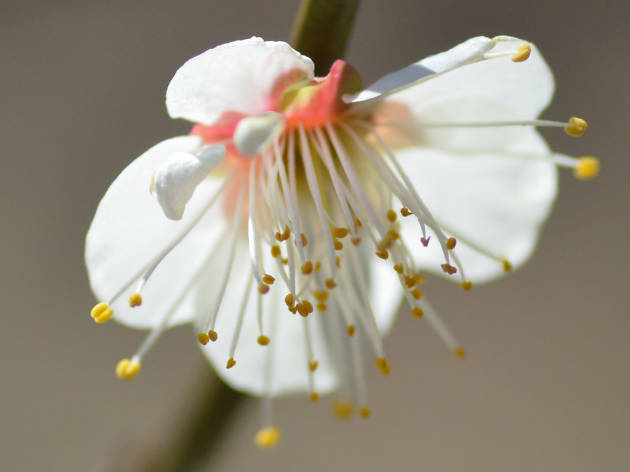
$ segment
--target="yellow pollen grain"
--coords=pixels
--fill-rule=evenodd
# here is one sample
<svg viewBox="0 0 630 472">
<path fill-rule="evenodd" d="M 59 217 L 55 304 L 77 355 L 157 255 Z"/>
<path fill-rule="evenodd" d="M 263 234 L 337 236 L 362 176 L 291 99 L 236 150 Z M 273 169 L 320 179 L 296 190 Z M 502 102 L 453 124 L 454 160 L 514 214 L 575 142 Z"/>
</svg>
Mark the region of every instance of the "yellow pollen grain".
<svg viewBox="0 0 630 472">
<path fill-rule="evenodd" d="M 337 239 L 334 239 L 333 241 L 335 250 L 339 251 L 343 249 L 343 243 Z"/>
<path fill-rule="evenodd" d="M 295 302 L 295 298 L 293 294 L 290 293 L 285 296 L 285 301 L 286 305 L 290 308 L 294 307 Z"/>
<path fill-rule="evenodd" d="M 288 226 L 285 226 L 285 228 L 282 234 L 282 239 L 283 241 L 289 239 L 291 232 Z"/>
<path fill-rule="evenodd" d="M 320 290 L 314 290 L 313 293 L 313 295 L 317 300 L 322 301 L 326 301 L 329 297 L 329 292 L 326 290 L 318 291 Z"/>
<path fill-rule="evenodd" d="M 269 285 L 267 285 L 263 283 L 264 284 L 260 284 L 258 289 L 259 291 L 259 293 L 264 294 L 268 293 L 270 289 Z"/>
<path fill-rule="evenodd" d="M 362 223 L 360 219 L 359 218 L 355 218 L 354 222 L 356 227 L 362 227 Z"/>
<path fill-rule="evenodd" d="M 408 288 L 413 288 L 416 284 L 416 278 L 412 275 L 410 276 L 404 276 L 405 283 Z"/>
<path fill-rule="evenodd" d="M 301 240 L 302 246 L 306 246 L 308 244 L 308 240 L 305 234 L 303 232 L 301 235 Z"/>
<path fill-rule="evenodd" d="M 512 61 L 515 62 L 522 62 L 526 60 L 530 57 L 531 51 L 531 46 L 528 44 L 524 44 L 518 48 L 516 52 L 512 57 Z"/>
<path fill-rule="evenodd" d="M 512 271 L 512 266 L 508 259 L 503 258 L 505 259 L 502 259 L 503 268 L 504 272 L 508 272 Z"/>
<path fill-rule="evenodd" d="M 361 239 L 357 237 L 351 239 L 352 244 L 356 246 L 360 244 Z"/>
<path fill-rule="evenodd" d="M 288 258 L 282 258 L 282 262 L 284 265 L 288 265 Z"/>
<path fill-rule="evenodd" d="M 347 327 L 347 331 L 346 332 L 348 336 L 353 336 L 355 333 L 355 325 L 352 324 Z"/>
<path fill-rule="evenodd" d="M 392 239 L 390 240 L 396 240 L 400 238 L 400 236 L 398 232 L 392 229 L 391 228 L 388 232 L 388 236 Z"/>
<path fill-rule="evenodd" d="M 470 281 L 465 281 L 460 283 L 461 287 L 466 291 L 470 291 L 472 286 L 472 282 Z"/>
<path fill-rule="evenodd" d="M 264 449 L 269 449 L 275 447 L 278 443 L 280 439 L 280 433 L 279 429 L 274 426 L 268 426 L 258 431 L 254 438 L 254 442 L 259 448 Z"/>
<path fill-rule="evenodd" d="M 386 250 L 380 250 L 375 252 L 375 254 L 380 258 L 384 260 L 388 259 L 389 255 L 388 251 Z"/>
<path fill-rule="evenodd" d="M 393 268 L 398 274 L 402 274 L 403 270 L 403 268 L 402 264 L 395 264 L 393 267 Z"/>
<path fill-rule="evenodd" d="M 136 292 L 136 293 L 131 294 L 128 298 L 128 303 L 130 307 L 136 307 L 141 305 L 142 303 L 142 298 L 141 294 Z"/>
<path fill-rule="evenodd" d="M 313 269 L 313 264 L 311 261 L 307 261 L 302 265 L 301 269 L 302 273 L 306 275 L 312 273 Z"/>
<path fill-rule="evenodd" d="M 335 261 L 336 267 L 339 268 L 340 268 L 341 263 L 340 265 L 340 262 L 341 260 L 339 256 L 336 256 Z"/>
<path fill-rule="evenodd" d="M 309 369 L 311 372 L 315 372 L 317 370 L 318 366 L 318 361 L 309 361 L 308 363 Z"/>
<path fill-rule="evenodd" d="M 464 349 L 460 347 L 458 347 L 454 349 L 454 354 L 458 357 L 462 359 L 465 359 L 466 357 L 466 353 Z"/>
<path fill-rule="evenodd" d="M 117 376 L 122 379 L 129 380 L 133 379 L 137 375 L 141 368 L 141 363 L 136 360 L 132 360 L 125 358 L 119 361 L 116 367 L 115 372 Z"/>
<path fill-rule="evenodd" d="M 335 416 L 339 419 L 346 420 L 352 417 L 354 410 L 354 406 L 351 402 L 341 401 L 335 401 L 333 404 L 333 412 Z"/>
<path fill-rule="evenodd" d="M 580 137 L 587 131 L 588 125 L 586 121 L 580 118 L 576 117 L 571 117 L 568 122 L 567 126 L 564 129 L 566 133 L 570 136 L 575 137 Z"/>
<path fill-rule="evenodd" d="M 396 220 L 397 216 L 395 211 L 391 209 L 389 209 L 386 214 L 387 219 L 391 222 L 393 223 Z"/>
<path fill-rule="evenodd" d="M 318 311 L 322 312 L 327 310 L 327 304 L 322 302 L 317 304 L 316 307 Z"/>
<path fill-rule="evenodd" d="M 455 248 L 457 242 L 455 238 L 451 237 L 447 239 L 446 244 L 446 248 L 449 250 L 451 250 Z"/>
<path fill-rule="evenodd" d="M 317 272 L 320 270 L 321 266 L 321 262 L 317 262 L 315 265 L 314 271 Z"/>
<path fill-rule="evenodd" d="M 407 217 L 411 215 L 412 213 L 408 208 L 404 207 L 402 208 L 401 208 L 400 212 L 403 217 Z"/>
<path fill-rule="evenodd" d="M 226 364 L 226 368 L 229 369 L 230 369 L 236 365 L 236 361 L 235 360 L 233 357 L 230 357 L 227 362 Z"/>
<path fill-rule="evenodd" d="M 272 276 L 268 274 L 266 274 L 262 277 L 262 280 L 265 284 L 270 285 L 271 285 L 275 282 L 275 278 Z"/>
<path fill-rule="evenodd" d="M 412 312 L 413 317 L 417 319 L 421 319 L 424 313 L 422 309 L 419 307 L 413 307 Z"/>
<path fill-rule="evenodd" d="M 590 156 L 584 156 L 577 159 L 577 165 L 574 170 L 574 175 L 577 179 L 582 180 L 589 180 L 595 178 L 599 174 L 600 168 L 600 163 L 598 159 L 594 157 Z"/>
<path fill-rule="evenodd" d="M 100 302 L 93 307 L 90 313 L 90 315 L 96 323 L 101 324 L 107 322 L 113 315 L 113 310 L 111 310 L 109 304 L 105 302 Z"/>
<path fill-rule="evenodd" d="M 282 242 L 283 240 L 283 238 L 282 233 L 278 232 L 275 233 L 275 238 L 278 242 Z"/>
<path fill-rule="evenodd" d="M 391 367 L 387 360 L 383 357 L 379 357 L 376 361 L 377 366 L 381 372 L 381 374 L 385 376 L 390 374 L 391 370 Z"/>
<path fill-rule="evenodd" d="M 270 342 L 270 338 L 264 335 L 260 335 L 257 339 L 258 344 L 262 346 L 267 346 Z"/>
<path fill-rule="evenodd" d="M 202 345 L 206 345 L 210 340 L 210 337 L 205 333 L 198 333 L 197 336 L 197 338 Z"/>
<path fill-rule="evenodd" d="M 333 229 L 332 233 L 335 238 L 342 238 L 346 237 L 349 233 L 349 229 L 342 227 L 338 227 Z"/>
<path fill-rule="evenodd" d="M 426 278 L 422 275 L 417 273 L 413 275 L 416 284 L 422 283 L 426 282 Z"/>
<path fill-rule="evenodd" d="M 319 398 L 319 394 L 317 392 L 313 392 L 310 394 L 310 398 L 313 403 L 314 403 L 318 402 Z"/>
<path fill-rule="evenodd" d="M 441 267 L 446 274 L 452 275 L 456 273 L 457 271 L 457 269 L 453 266 L 449 264 L 442 264 Z"/>
<path fill-rule="evenodd" d="M 303 300 L 302 303 L 303 307 L 304 306 L 308 313 L 312 313 L 313 311 L 313 305 L 307 300 Z"/>
<path fill-rule="evenodd" d="M 296 314 L 297 310 L 297 307 L 293 306 L 295 307 L 289 307 L 288 309 L 292 314 Z"/>
<path fill-rule="evenodd" d="M 421 298 L 423 294 L 421 290 L 417 288 L 414 288 L 410 293 L 415 299 L 419 299 Z"/>
<path fill-rule="evenodd" d="M 280 256 L 281 255 L 281 251 L 279 246 L 278 245 L 275 245 L 271 246 L 271 253 L 272 257 L 276 258 Z"/>
<path fill-rule="evenodd" d="M 365 419 L 366 419 L 370 418 L 371 414 L 371 410 L 367 407 L 361 407 L 359 411 L 360 415 Z"/>
<path fill-rule="evenodd" d="M 430 239 L 430 237 L 421 237 L 421 242 L 424 247 L 427 247 L 429 243 Z"/>
<path fill-rule="evenodd" d="M 325 281 L 325 286 L 329 289 L 334 289 L 337 285 L 335 281 L 331 278 L 327 278 Z"/>
<path fill-rule="evenodd" d="M 218 333 L 214 330 L 209 330 L 208 334 L 209 338 L 212 342 L 215 342 L 218 338 Z"/>
</svg>

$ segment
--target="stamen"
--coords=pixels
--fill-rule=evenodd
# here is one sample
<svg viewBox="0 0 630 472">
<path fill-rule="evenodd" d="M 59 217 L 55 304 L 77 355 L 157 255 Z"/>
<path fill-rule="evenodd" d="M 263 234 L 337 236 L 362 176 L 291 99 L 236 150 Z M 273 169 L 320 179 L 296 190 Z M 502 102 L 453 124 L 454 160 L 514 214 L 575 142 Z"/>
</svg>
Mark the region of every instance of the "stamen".
<svg viewBox="0 0 630 472">
<path fill-rule="evenodd" d="M 590 156 L 584 156 L 577 158 L 555 154 L 550 157 L 554 163 L 559 166 L 573 169 L 574 176 L 580 180 L 589 180 L 594 178 L 599 174 L 600 166 L 600 162 L 596 157 Z"/>
<path fill-rule="evenodd" d="M 136 292 L 137 293 L 134 293 L 128 297 L 128 302 L 130 307 L 136 307 L 141 305 L 142 303 L 142 297 L 140 293 Z"/>
<path fill-rule="evenodd" d="M 126 380 L 130 380 L 134 378 L 139 372 L 141 368 L 141 363 L 139 358 L 133 357 L 131 359 L 125 358 L 120 360 L 117 365 L 115 370 L 117 377 Z"/>
<path fill-rule="evenodd" d="M 254 278 L 252 273 L 248 278 L 242 297 L 241 303 L 237 315 L 237 321 L 234 330 L 230 347 L 229 355 L 229 359 L 226 366 L 228 369 L 234 366 L 237 363 L 234 359 L 236 349 L 241 332 L 246 309 L 249 299 Z"/>
<path fill-rule="evenodd" d="M 268 426 L 258 431 L 255 436 L 254 441 L 257 446 L 262 449 L 267 449 L 272 448 L 276 446 L 280 439 L 280 433 L 279 429 L 275 426 Z"/>
<path fill-rule="evenodd" d="M 113 315 L 113 311 L 108 303 L 104 302 L 100 302 L 93 307 L 90 313 L 90 315 L 96 323 L 101 324 L 107 322 Z"/>
</svg>

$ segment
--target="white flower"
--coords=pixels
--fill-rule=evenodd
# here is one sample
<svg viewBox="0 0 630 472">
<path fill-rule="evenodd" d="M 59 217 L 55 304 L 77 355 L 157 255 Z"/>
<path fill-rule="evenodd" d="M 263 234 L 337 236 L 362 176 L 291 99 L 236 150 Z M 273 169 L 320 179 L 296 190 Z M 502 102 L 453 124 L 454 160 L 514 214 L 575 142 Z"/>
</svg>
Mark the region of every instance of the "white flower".
<svg viewBox="0 0 630 472">
<path fill-rule="evenodd" d="M 388 75 L 362 91 L 358 74 L 344 61 L 335 62 L 327 78 L 313 78 L 313 62 L 284 43 L 253 38 L 221 45 L 187 61 L 176 73 L 166 92 L 169 115 L 196 123 L 190 135 L 163 140 L 130 164 L 111 185 L 98 207 L 86 239 L 86 260 L 93 292 L 102 300 L 91 313 L 97 323 L 113 318 L 131 327 L 152 330 L 135 355 L 118 363 L 117 375 L 130 379 L 139 371 L 142 358 L 167 327 L 192 322 L 203 350 L 223 379 L 236 389 L 268 398 L 286 393 L 309 391 L 312 399 L 339 388 L 338 415 L 349 415 L 353 401 L 363 416 L 370 416 L 363 376 L 363 354 L 371 356 L 384 375 L 390 370 L 381 339 L 391 326 L 401 297 L 405 299 L 418 319 L 424 317 L 451 350 L 462 358 L 465 353 L 418 288 L 425 272 L 448 274 L 468 290 L 472 282 L 488 281 L 525 262 L 534 249 L 541 225 L 548 215 L 556 195 L 556 165 L 572 167 L 581 179 L 597 174 L 597 160 L 553 154 L 534 127 L 559 125 L 572 135 L 582 135 L 587 123 L 575 117 L 566 123 L 536 120 L 553 95 L 553 76 L 536 48 L 519 39 L 478 37 Z M 275 444 L 279 434 L 270 417 L 256 440 L 261 446 Z"/>
</svg>

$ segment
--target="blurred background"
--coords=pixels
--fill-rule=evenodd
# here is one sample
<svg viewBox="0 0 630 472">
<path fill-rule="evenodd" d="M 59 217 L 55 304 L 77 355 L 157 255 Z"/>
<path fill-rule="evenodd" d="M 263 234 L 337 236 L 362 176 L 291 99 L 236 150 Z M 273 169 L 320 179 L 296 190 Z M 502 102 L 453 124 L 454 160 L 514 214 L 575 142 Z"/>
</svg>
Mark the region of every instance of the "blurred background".
<svg viewBox="0 0 630 472">
<path fill-rule="evenodd" d="M 388 72 L 475 35 L 511 34 L 537 42 L 556 74 L 557 97 L 543 117 L 562 120 L 574 115 L 586 117 L 591 127 L 578 141 L 559 131 L 546 133 L 552 148 L 574 155 L 593 154 L 602 158 L 601 177 L 589 183 L 575 181 L 568 171 L 561 173 L 559 199 L 533 259 L 525 268 L 492 285 L 476 287 L 468 294 L 438 279 L 426 288 L 469 352 L 466 361 L 455 360 L 429 328 L 403 312 L 386 344 L 394 373 L 385 379 L 371 369 L 368 381 L 373 418 L 340 423 L 332 417 L 328 400 L 313 405 L 305 398 L 289 398 L 276 403 L 277 420 L 285 436 L 274 451 L 259 451 L 251 441 L 259 425 L 259 405 L 254 399 L 245 403 L 222 436 L 210 465 L 213 470 L 333 470 L 618 471 L 630 468 L 629 290 L 628 149 L 630 6 L 627 2 L 547 2 L 423 0 L 391 1 L 364 0 L 360 8 L 347 57 L 368 83 Z M 95 326 L 88 314 L 93 302 L 83 264 L 84 235 L 97 204 L 109 184 L 127 163 L 159 140 L 186 132 L 189 125 L 168 119 L 163 96 L 173 72 L 188 58 L 219 43 L 256 35 L 269 39 L 287 39 L 298 2 L 286 0 L 21 1 L 1 0 L 0 9 L 1 170 L 0 175 L 2 230 L 0 365 L 3 380 L 0 407 L 0 470 L 17 470 L 103 471 L 124 450 L 168 434 L 195 384 L 211 374 L 187 326 L 171 331 L 145 361 L 143 372 L 131 383 L 119 381 L 112 372 L 116 361 L 134 351 L 144 334 L 115 325 Z"/>
</svg>

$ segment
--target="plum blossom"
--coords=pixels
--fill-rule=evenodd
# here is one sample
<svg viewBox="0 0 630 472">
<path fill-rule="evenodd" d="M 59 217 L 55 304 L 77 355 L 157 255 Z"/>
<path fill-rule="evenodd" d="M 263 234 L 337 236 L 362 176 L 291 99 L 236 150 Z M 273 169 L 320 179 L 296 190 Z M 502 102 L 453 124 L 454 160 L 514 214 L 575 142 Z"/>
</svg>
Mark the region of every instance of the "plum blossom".
<svg viewBox="0 0 630 472">
<path fill-rule="evenodd" d="M 585 133 L 586 121 L 575 117 L 562 122 L 537 119 L 551 100 L 554 88 L 553 74 L 535 46 L 517 38 L 502 36 L 493 38 L 477 37 L 387 75 L 364 89 L 356 71 L 342 59 L 335 62 L 326 78 L 314 77 L 312 61 L 284 43 L 253 38 L 220 45 L 188 60 L 175 74 L 165 95 L 169 115 L 195 123 L 190 134 L 161 141 L 132 162 L 112 183 L 99 205 L 86 238 L 86 260 L 92 289 L 100 300 L 90 315 L 99 324 L 112 318 L 130 327 L 151 330 L 138 350 L 115 367 L 118 376 L 128 380 L 138 373 L 143 358 L 167 328 L 192 322 L 199 345 L 222 379 L 237 390 L 265 398 L 265 421 L 255 440 L 261 447 L 274 445 L 280 436 L 271 416 L 271 397 L 304 391 L 316 402 L 321 394 L 338 391 L 335 413 L 347 418 L 356 408 L 362 417 L 370 417 L 364 371 L 375 365 L 385 376 L 392 370 L 382 342 L 403 300 L 415 318 L 424 319 L 456 356 L 465 357 L 463 348 L 423 293 L 427 273 L 444 275 L 468 291 L 473 283 L 490 281 L 527 262 L 557 194 L 557 167 L 570 167 L 579 179 L 596 176 L 599 162 L 593 157 L 574 158 L 552 152 L 535 128 L 544 126 L 559 127 L 574 137 Z"/>
</svg>

